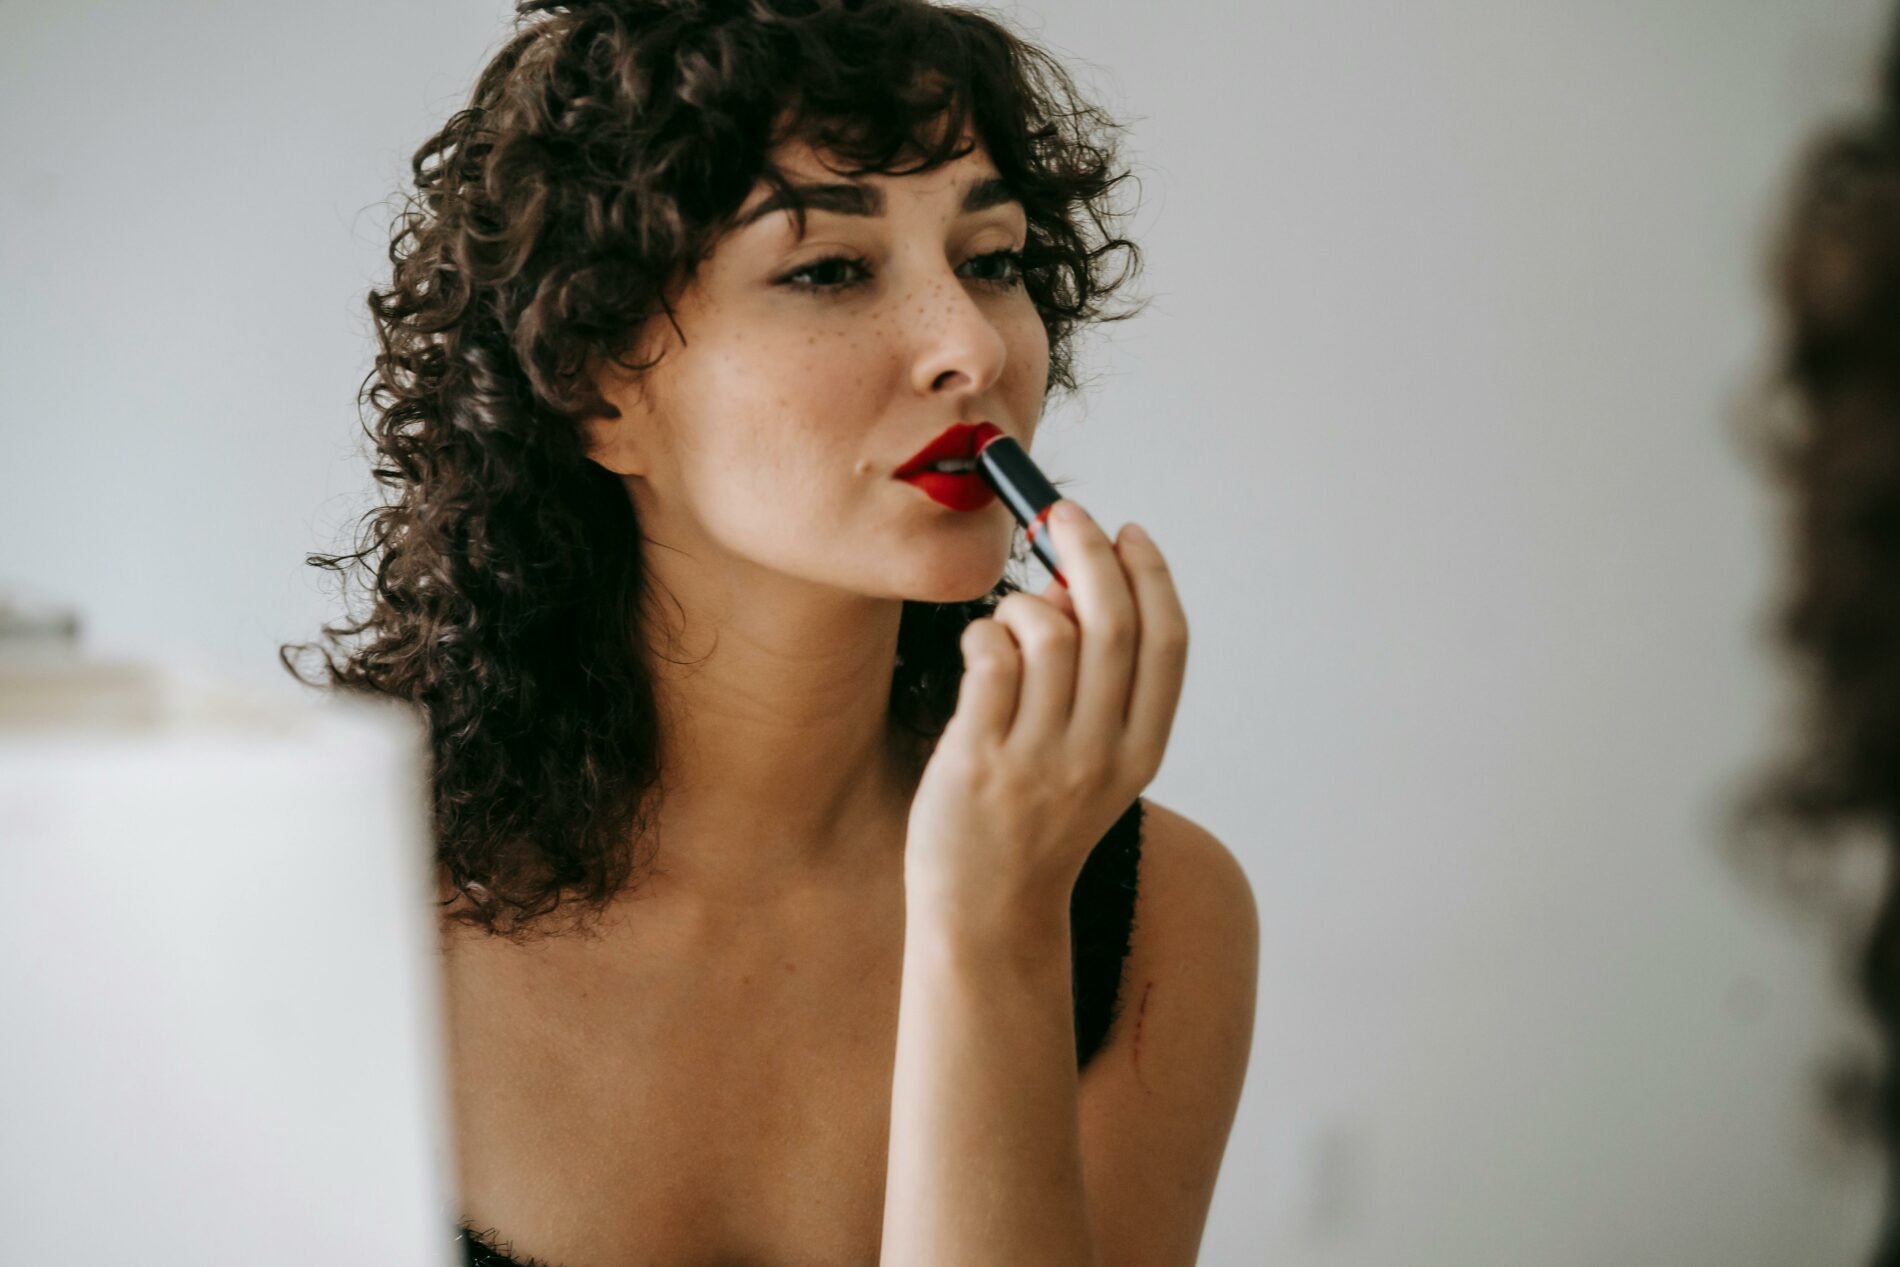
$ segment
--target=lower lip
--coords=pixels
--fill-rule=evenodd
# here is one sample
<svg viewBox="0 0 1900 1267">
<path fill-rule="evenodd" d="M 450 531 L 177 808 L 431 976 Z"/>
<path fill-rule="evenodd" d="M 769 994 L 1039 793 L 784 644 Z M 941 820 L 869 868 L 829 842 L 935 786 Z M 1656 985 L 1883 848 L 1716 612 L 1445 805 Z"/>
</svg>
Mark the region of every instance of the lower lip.
<svg viewBox="0 0 1900 1267">
<path fill-rule="evenodd" d="M 996 493 L 979 473 L 955 474 L 936 471 L 923 471 L 903 477 L 904 481 L 920 489 L 935 501 L 954 510 L 967 512 L 980 510 L 996 500 Z"/>
</svg>

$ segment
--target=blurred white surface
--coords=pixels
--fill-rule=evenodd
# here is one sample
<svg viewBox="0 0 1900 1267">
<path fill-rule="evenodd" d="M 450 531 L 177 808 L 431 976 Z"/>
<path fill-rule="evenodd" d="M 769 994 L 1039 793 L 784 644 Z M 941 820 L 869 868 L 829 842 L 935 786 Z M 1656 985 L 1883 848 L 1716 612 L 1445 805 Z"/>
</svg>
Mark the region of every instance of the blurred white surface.
<svg viewBox="0 0 1900 1267">
<path fill-rule="evenodd" d="M 453 1209 L 419 735 L 404 716 L 379 706 L 282 700 L 239 685 L 131 661 L 98 661 L 45 650 L 0 656 L 0 890 L 9 900 L 0 935 L 0 1215 L 6 1263 L 112 1267 L 135 1263 L 289 1267 L 363 1263 L 450 1267 Z"/>
</svg>

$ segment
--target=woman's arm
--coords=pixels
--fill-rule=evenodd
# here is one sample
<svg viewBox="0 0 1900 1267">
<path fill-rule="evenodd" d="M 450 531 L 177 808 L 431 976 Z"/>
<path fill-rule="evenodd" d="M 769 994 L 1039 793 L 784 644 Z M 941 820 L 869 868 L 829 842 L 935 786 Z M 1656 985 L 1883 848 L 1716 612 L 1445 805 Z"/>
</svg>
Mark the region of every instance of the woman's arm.
<svg viewBox="0 0 1900 1267">
<path fill-rule="evenodd" d="M 955 710 L 929 760 L 912 803 L 905 848 L 906 924 L 882 1242 L 884 1267 L 1097 1267 L 1082 1171 L 1068 917 L 1073 885 L 1090 852 L 1159 768 L 1182 685 L 1187 647 L 1187 622 L 1159 548 L 1131 524 L 1113 542 L 1072 501 L 1055 502 L 1047 520 L 1068 577 L 1040 596 L 1011 592 L 961 635 L 965 663 Z"/>
<path fill-rule="evenodd" d="M 926 893 L 908 897 L 881 1256 L 882 1267 L 1092 1267 L 1096 1260 L 1090 1238 L 1079 1143 L 1077 1054 L 1074 1033 L 1067 894 L 1054 901 L 1014 904 L 1015 917 L 958 913 Z"/>
</svg>

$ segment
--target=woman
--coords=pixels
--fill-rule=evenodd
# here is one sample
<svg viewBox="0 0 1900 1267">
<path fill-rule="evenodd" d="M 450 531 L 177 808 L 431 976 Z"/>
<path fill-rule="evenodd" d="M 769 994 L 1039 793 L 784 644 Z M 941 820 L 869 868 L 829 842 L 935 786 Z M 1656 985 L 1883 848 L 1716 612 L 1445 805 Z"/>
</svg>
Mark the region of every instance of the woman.
<svg viewBox="0 0 1900 1267">
<path fill-rule="evenodd" d="M 1886 1212 L 1870 1261 L 1877 1267 L 1900 1266 L 1900 1087 L 1892 1068 L 1900 1052 L 1900 869 L 1893 854 L 1900 839 L 1900 54 L 1890 43 L 1875 111 L 1818 139 L 1805 159 L 1775 264 L 1775 292 L 1784 327 L 1774 409 L 1760 415 L 1770 425 L 1752 440 L 1789 498 L 1790 583 L 1777 611 L 1776 634 L 1801 675 L 1807 723 L 1795 747 L 1750 787 L 1740 806 L 1739 835 L 1751 861 L 1774 861 L 1810 900 L 1830 897 L 1809 864 L 1816 855 L 1852 860 L 1872 845 L 1884 876 L 1871 911 L 1835 908 L 1828 917 L 1859 940 L 1854 980 L 1875 1024 L 1882 1058 L 1873 1063 L 1852 1054 L 1830 1067 L 1825 1085 L 1837 1124 L 1876 1140 L 1887 1155 Z M 1852 898 L 1861 885 L 1852 878 L 1841 888 Z"/>
<path fill-rule="evenodd" d="M 415 157 L 417 193 L 392 242 L 393 286 L 370 297 L 382 347 L 368 390 L 390 503 L 373 511 L 357 553 L 311 560 L 340 570 L 376 557 L 369 614 L 324 632 L 359 644 L 323 662 L 330 683 L 416 703 L 430 723 L 464 1243 L 469 1263 L 1191 1264 L 1249 1056 L 1257 959 L 1257 912 L 1244 874 L 1219 840 L 1139 794 L 1159 767 L 1185 669 L 1186 624 L 1161 551 L 1131 525 L 1110 539 L 1083 514 L 1051 526 L 1067 582 L 1032 595 L 1004 578 L 1015 527 L 1001 502 L 952 510 L 897 473 L 930 443 L 987 422 L 1028 446 L 1049 392 L 1074 389 L 1069 341 L 1113 289 L 1101 262 L 1132 243 L 1092 240 L 1120 180 L 1105 127 L 1057 64 L 984 16 L 912 0 L 536 1 L 459 112 Z"/>
</svg>

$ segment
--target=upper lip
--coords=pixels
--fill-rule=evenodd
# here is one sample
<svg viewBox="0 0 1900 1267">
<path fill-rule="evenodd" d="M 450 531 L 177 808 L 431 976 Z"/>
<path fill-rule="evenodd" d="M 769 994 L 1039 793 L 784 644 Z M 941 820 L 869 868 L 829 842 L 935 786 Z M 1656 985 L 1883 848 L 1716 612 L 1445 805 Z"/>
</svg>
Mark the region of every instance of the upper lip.
<svg viewBox="0 0 1900 1267">
<path fill-rule="evenodd" d="M 1000 429 L 986 420 L 973 423 L 956 422 L 931 441 L 921 450 L 896 469 L 893 478 L 905 478 L 936 462 L 948 459 L 974 459 L 980 443 L 990 435 L 1000 433 Z"/>
</svg>

